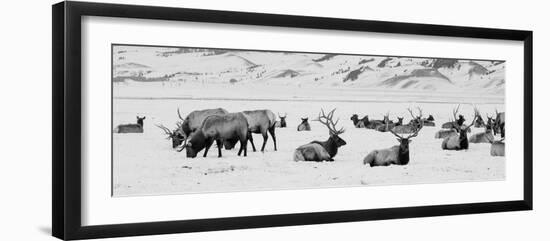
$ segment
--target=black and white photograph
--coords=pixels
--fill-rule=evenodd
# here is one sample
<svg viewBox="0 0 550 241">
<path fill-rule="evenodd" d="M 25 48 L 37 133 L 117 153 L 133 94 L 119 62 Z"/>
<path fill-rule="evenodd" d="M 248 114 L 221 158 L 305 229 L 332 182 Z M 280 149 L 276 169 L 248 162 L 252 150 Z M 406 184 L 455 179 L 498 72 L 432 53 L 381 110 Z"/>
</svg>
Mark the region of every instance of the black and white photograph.
<svg viewBox="0 0 550 241">
<path fill-rule="evenodd" d="M 113 197 L 221 192 L 345 187 L 359 187 L 460 182 L 499 181 L 506 179 L 505 130 L 506 61 L 497 59 L 468 59 L 449 56 L 388 56 L 363 53 L 330 53 L 214 48 L 190 46 L 158 46 L 115 43 L 112 47 L 112 193 Z"/>
</svg>

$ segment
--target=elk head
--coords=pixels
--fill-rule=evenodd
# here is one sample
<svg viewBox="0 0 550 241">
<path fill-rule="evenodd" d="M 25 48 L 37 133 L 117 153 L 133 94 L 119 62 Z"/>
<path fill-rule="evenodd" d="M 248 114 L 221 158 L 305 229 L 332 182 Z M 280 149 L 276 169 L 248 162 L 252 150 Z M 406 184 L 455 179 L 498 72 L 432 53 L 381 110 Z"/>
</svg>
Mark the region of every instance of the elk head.
<svg viewBox="0 0 550 241">
<path fill-rule="evenodd" d="M 339 147 L 347 144 L 346 143 L 345 141 L 339 137 L 339 135 L 344 133 L 345 129 L 341 128 L 337 130 L 336 128 L 337 122 L 338 124 L 339 119 L 334 122 L 333 120 L 333 116 L 336 109 L 334 109 L 327 114 L 326 115 L 323 109 L 321 109 L 321 112 L 316 120 L 327 127 L 329 131 L 330 139 L 337 145 L 335 146 Z"/>
<path fill-rule="evenodd" d="M 434 121 L 435 120 L 433 116 L 433 115 L 430 114 L 428 118 L 425 120 L 430 121 Z"/>
<path fill-rule="evenodd" d="M 390 132 L 397 137 L 398 142 L 400 143 L 398 157 L 399 155 L 399 164 L 404 165 L 408 164 L 409 160 L 409 143 L 412 141 L 411 138 L 416 137 L 422 128 L 423 126 L 423 122 L 421 119 L 420 124 L 420 126 L 414 132 L 410 134 L 406 137 L 404 137 L 398 134 L 392 130 L 390 128 Z"/>
<path fill-rule="evenodd" d="M 397 117 L 398 121 L 397 120 L 396 126 L 403 125 L 403 121 L 404 117 Z"/>
<path fill-rule="evenodd" d="M 142 128 L 144 124 L 143 125 L 143 120 L 147 118 L 145 116 L 143 117 L 136 116 L 137 120 L 137 124 L 141 126 Z"/>
<path fill-rule="evenodd" d="M 179 131 L 179 127 L 177 130 L 172 131 L 166 127 L 161 124 L 160 125 L 156 125 L 156 126 L 164 131 L 167 136 L 167 139 L 171 139 L 172 143 L 172 147 L 175 148 L 179 146 L 184 142 L 185 138 Z"/>
<path fill-rule="evenodd" d="M 305 118 L 301 118 L 302 122 L 300 123 L 305 124 L 307 123 L 309 118 L 307 117 Z"/>
<path fill-rule="evenodd" d="M 196 131 L 190 135 L 188 139 L 182 147 L 178 150 L 176 151 L 180 152 L 184 149 L 186 149 L 186 157 L 191 158 L 195 158 L 200 151 L 205 148 L 206 144 L 206 138 L 202 130 L 198 130 Z"/>
<path fill-rule="evenodd" d="M 458 120 L 456 116 L 459 110 L 460 106 L 461 105 L 459 105 L 454 109 L 453 110 L 453 116 L 454 120 L 453 122 L 453 126 L 457 131 L 458 132 L 460 137 L 459 137 L 461 141 L 466 141 L 467 143 L 467 133 L 470 128 L 475 124 L 475 120 L 476 120 L 475 116 L 479 114 L 478 110 L 474 106 L 474 116 L 470 125 L 466 126 L 462 125 L 463 124 L 465 120 L 463 116 L 464 115 L 459 115 L 459 116 Z"/>
<path fill-rule="evenodd" d="M 286 127 L 286 121 L 287 113 L 284 114 L 284 116 L 281 116 L 278 112 L 278 115 L 280 119 L 281 128 L 282 126 L 283 128 Z"/>
</svg>

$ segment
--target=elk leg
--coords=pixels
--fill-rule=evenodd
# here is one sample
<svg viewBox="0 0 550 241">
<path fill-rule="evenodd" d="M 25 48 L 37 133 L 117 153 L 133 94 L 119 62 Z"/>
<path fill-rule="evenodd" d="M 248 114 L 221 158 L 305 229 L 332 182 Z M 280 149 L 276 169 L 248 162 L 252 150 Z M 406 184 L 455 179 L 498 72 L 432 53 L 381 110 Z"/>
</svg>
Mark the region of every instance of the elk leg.
<svg viewBox="0 0 550 241">
<path fill-rule="evenodd" d="M 218 157 L 220 158 L 222 157 L 222 153 L 221 151 L 223 144 L 221 143 L 224 143 L 220 140 L 216 140 L 216 142 L 218 149 Z"/>
<path fill-rule="evenodd" d="M 273 127 L 268 129 L 271 136 L 273 140 L 274 146 L 274 150 L 277 151 L 277 147 L 275 133 L 275 128 Z"/>
<path fill-rule="evenodd" d="M 238 154 L 239 157 L 244 149 L 244 155 L 246 158 L 247 154 L 247 139 L 249 138 L 247 138 L 243 140 L 240 140 L 240 148 Z"/>
<path fill-rule="evenodd" d="M 268 137 L 267 132 L 263 132 L 262 135 L 263 139 L 263 143 L 262 146 L 261 151 L 264 152 L 265 146 L 267 142 Z"/>
<path fill-rule="evenodd" d="M 248 131 L 247 136 L 247 138 L 250 142 L 252 146 L 253 152 L 256 152 L 256 149 L 253 141 L 252 132 L 250 131 Z M 241 145 L 242 147 L 242 144 Z"/>
<path fill-rule="evenodd" d="M 213 143 L 213 140 L 209 139 L 207 139 L 205 145 L 206 143 L 205 148 L 205 150 L 203 156 L 204 157 L 208 156 L 207 155 L 207 153 L 209 149 Z"/>
</svg>

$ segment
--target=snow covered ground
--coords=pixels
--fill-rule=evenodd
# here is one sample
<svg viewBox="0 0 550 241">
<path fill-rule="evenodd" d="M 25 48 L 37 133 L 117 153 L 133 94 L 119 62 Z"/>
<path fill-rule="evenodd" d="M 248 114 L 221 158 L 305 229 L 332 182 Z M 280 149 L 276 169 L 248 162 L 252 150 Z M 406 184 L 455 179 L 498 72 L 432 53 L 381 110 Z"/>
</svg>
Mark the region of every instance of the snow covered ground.
<svg viewBox="0 0 550 241">
<path fill-rule="evenodd" d="M 372 130 L 354 128 L 350 118 L 352 114 L 366 115 L 379 120 L 389 111 L 391 120 L 397 116 L 404 117 L 406 122 L 411 118 L 406 108 L 420 106 L 426 115 L 431 114 L 435 117 L 437 126 L 449 120 L 452 108 L 462 102 L 461 112 L 469 121 L 473 116 L 473 107 L 467 103 L 474 103 L 484 117 L 486 113 L 493 115 L 495 109 L 504 110 L 503 95 L 470 96 L 464 93 L 443 93 L 408 91 L 381 92 L 349 88 L 305 90 L 280 86 L 257 86 L 209 85 L 184 84 L 177 86 L 164 86 L 159 83 L 133 83 L 129 85 L 114 85 L 113 124 L 134 123 L 136 115 L 146 115 L 144 134 L 113 134 L 113 192 L 115 196 L 148 195 L 309 188 L 315 188 L 453 182 L 503 180 L 505 176 L 504 157 L 493 157 L 489 155 L 490 144 L 472 144 L 467 151 L 445 151 L 441 149 L 441 139 L 433 138 L 439 127 L 425 127 L 410 145 L 411 162 L 406 166 L 372 167 L 362 165 L 363 158 L 372 150 L 389 147 L 399 144 L 391 133 L 383 133 Z M 184 116 L 192 110 L 222 107 L 231 112 L 256 109 L 269 109 L 276 113 L 287 113 L 288 127 L 276 129 L 278 151 L 273 151 L 273 144 L 270 137 L 265 152 L 252 152 L 249 144 L 248 157 L 237 157 L 237 150 L 223 150 L 223 158 L 218 158 L 215 149 L 210 150 L 208 157 L 186 158 L 184 152 L 175 152 L 161 130 L 153 125 L 161 123 L 173 129 L 178 118 L 176 112 L 178 106 Z M 334 162 L 326 163 L 294 162 L 291 157 L 295 148 L 313 140 L 327 140 L 328 130 L 317 122 L 311 120 L 312 132 L 296 132 L 301 117 L 315 118 L 322 107 L 326 110 L 337 108 L 335 116 L 341 119 L 340 123 L 347 131 L 340 136 L 348 143 L 339 150 Z M 255 135 L 255 145 L 261 146 L 262 139 L 260 135 Z M 484 131 L 476 128 L 471 133 Z"/>
<path fill-rule="evenodd" d="M 113 125 L 135 122 L 135 115 L 146 116 L 144 134 L 113 134 L 113 192 L 115 196 L 169 194 L 336 187 L 501 180 L 505 178 L 505 157 L 492 157 L 489 153 L 490 144 L 472 144 L 467 151 L 442 151 L 441 140 L 433 138 L 438 127 L 425 127 L 410 145 L 411 162 L 406 166 L 372 167 L 362 165 L 363 158 L 372 150 L 391 147 L 398 144 L 393 134 L 354 128 L 350 118 L 352 114 L 367 115 L 372 119 L 381 119 L 388 111 L 391 118 L 404 117 L 407 124 L 410 118 L 407 108 L 422 107 L 425 117 L 432 113 L 438 126 L 450 120 L 453 107 L 462 102 L 461 114 L 471 121 L 474 103 L 484 118 L 487 113 L 494 116 L 495 108 L 504 111 L 505 81 L 505 62 L 497 60 L 466 60 L 435 58 L 302 53 L 191 48 L 173 48 L 115 45 L 113 51 Z M 259 109 L 269 109 L 276 113 L 287 114 L 288 128 L 276 129 L 278 151 L 274 152 L 271 137 L 264 153 L 248 151 L 249 157 L 237 157 L 237 150 L 223 151 L 223 158 L 218 158 L 216 149 L 211 149 L 208 157 L 186 158 L 184 152 L 177 152 L 171 148 L 171 143 L 155 124 L 162 124 L 173 129 L 178 119 L 176 111 L 179 107 L 183 115 L 195 110 L 220 107 L 232 112 Z M 293 162 L 292 158 L 295 148 L 315 140 L 327 140 L 328 130 L 318 122 L 311 121 L 312 132 L 296 132 L 301 117 L 315 118 L 322 107 L 326 110 L 337 108 L 335 115 L 347 131 L 340 136 L 348 143 L 339 150 L 332 163 Z M 262 138 L 258 134 L 254 139 L 257 147 L 261 146 Z M 472 134 L 484 130 L 474 129 Z"/>
</svg>

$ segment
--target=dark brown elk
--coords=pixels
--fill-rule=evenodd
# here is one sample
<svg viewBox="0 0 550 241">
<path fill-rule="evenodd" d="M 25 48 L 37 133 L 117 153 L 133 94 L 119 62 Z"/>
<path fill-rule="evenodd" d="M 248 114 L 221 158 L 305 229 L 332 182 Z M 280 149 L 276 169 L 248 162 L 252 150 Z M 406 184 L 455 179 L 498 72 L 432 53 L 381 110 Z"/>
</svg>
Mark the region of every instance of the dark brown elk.
<svg viewBox="0 0 550 241">
<path fill-rule="evenodd" d="M 454 129 L 458 131 L 458 135 L 452 135 L 445 138 L 442 143 L 442 150 L 463 150 L 469 148 L 469 142 L 467 134 L 469 129 L 474 125 L 475 119 L 476 118 L 472 118 L 472 123 L 467 126 L 458 124 L 460 123 L 464 123 L 459 121 L 456 117 L 460 105 L 453 110 L 453 119 L 454 117 L 453 125 Z"/>
<path fill-rule="evenodd" d="M 248 122 L 244 114 L 242 113 L 228 113 L 230 114 L 218 115 L 211 115 L 205 119 L 201 127 L 191 134 L 186 142 L 179 151 L 186 149 L 186 156 L 192 158 L 196 157 L 199 152 L 204 149 L 203 157 L 206 157 L 209 149 L 215 140 L 218 150 L 218 157 L 223 156 L 221 151 L 224 141 L 229 140 L 238 140 L 240 143 L 240 148 L 238 152 L 239 157 L 244 150 L 244 156 L 247 156 L 247 145 L 249 129 Z"/>
<path fill-rule="evenodd" d="M 505 144 L 504 139 L 502 139 L 500 140 L 491 142 L 490 155 L 493 156 L 505 156 Z"/>
<path fill-rule="evenodd" d="M 332 162 L 334 157 L 337 153 L 339 147 L 346 145 L 345 141 L 338 136 L 343 133 L 344 133 L 344 129 L 342 128 L 338 130 L 336 128 L 338 121 L 333 122 L 333 117 L 335 110 L 335 108 L 326 115 L 323 109 L 316 120 L 322 123 L 328 128 L 329 132 L 329 139 L 323 142 L 321 141 L 313 141 L 310 143 L 301 146 L 296 149 L 294 153 L 294 161 L 313 161 L 317 162 L 328 161 Z"/>
<path fill-rule="evenodd" d="M 179 125 L 177 129 L 172 131 L 168 128 L 161 124 L 160 125 L 156 125 L 156 126 L 164 131 L 167 136 L 167 139 L 170 139 L 172 142 L 172 148 L 175 148 L 179 146 L 184 142 L 185 138 L 181 132 L 180 133 L 180 129 Z"/>
<path fill-rule="evenodd" d="M 145 116 L 143 117 L 136 116 L 137 119 L 136 124 L 122 124 L 117 126 L 114 130 L 115 133 L 143 133 L 143 127 L 144 123 L 143 120 L 147 118 Z"/>
<path fill-rule="evenodd" d="M 408 123 L 412 126 L 418 127 L 422 121 L 422 126 L 424 127 L 429 126 L 427 127 L 431 127 L 435 126 L 435 122 L 431 121 L 427 119 L 432 119 L 433 121 L 433 116 L 430 115 L 431 118 L 422 118 L 423 114 L 422 109 L 419 107 L 417 107 L 419 114 L 415 116 L 410 108 L 407 109 L 410 114 L 412 118 L 410 122 Z"/>
<path fill-rule="evenodd" d="M 301 118 L 302 122 L 298 125 L 297 130 L 298 131 L 311 131 L 311 128 L 309 122 L 308 124 L 308 119 L 307 117 L 305 118 Z"/>
<path fill-rule="evenodd" d="M 280 121 L 276 121 L 275 127 L 282 128 L 286 128 L 287 126 L 286 119 L 287 115 L 286 112 L 284 116 L 281 116 L 278 112 L 278 114 Z"/>
<path fill-rule="evenodd" d="M 409 147 L 410 139 L 417 136 L 423 126 L 420 126 L 416 131 L 406 137 L 403 137 L 399 135 L 392 130 L 389 131 L 398 138 L 397 139 L 400 144 L 386 149 L 375 150 L 371 152 L 364 158 L 363 163 L 365 165 L 369 164 L 371 167 L 378 166 L 388 166 L 392 164 L 397 165 L 406 165 L 410 162 Z"/>
<path fill-rule="evenodd" d="M 275 115 L 272 111 L 268 110 L 254 110 L 250 111 L 244 111 L 242 112 L 246 118 L 248 122 L 249 132 L 257 134 L 261 134 L 263 138 L 263 142 L 261 150 L 263 152 L 268 139 L 268 133 L 270 134 L 273 140 L 274 146 L 274 150 L 277 151 L 276 137 L 275 132 L 275 125 L 276 119 Z M 252 136 L 250 133 L 249 139 L 253 148 L 253 151 L 256 151 L 253 141 Z"/>
<path fill-rule="evenodd" d="M 206 118 L 212 115 L 223 115 L 229 112 L 222 108 L 210 109 L 196 110 L 191 112 L 183 119 L 178 107 L 177 112 L 178 116 L 182 121 L 179 125 L 180 133 L 186 138 L 192 133 L 201 127 L 203 123 Z"/>
</svg>

